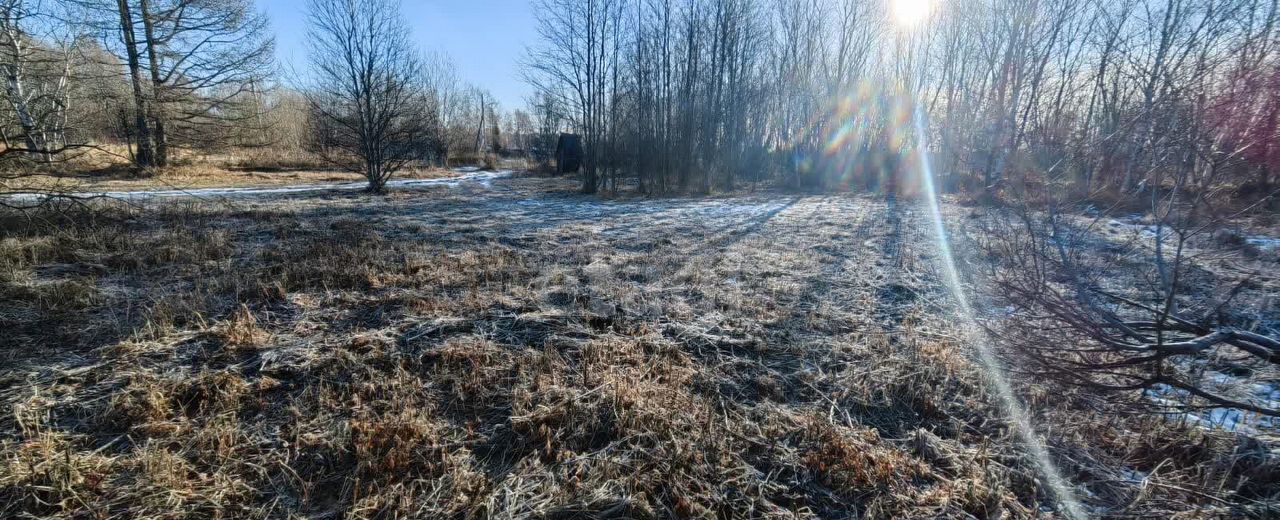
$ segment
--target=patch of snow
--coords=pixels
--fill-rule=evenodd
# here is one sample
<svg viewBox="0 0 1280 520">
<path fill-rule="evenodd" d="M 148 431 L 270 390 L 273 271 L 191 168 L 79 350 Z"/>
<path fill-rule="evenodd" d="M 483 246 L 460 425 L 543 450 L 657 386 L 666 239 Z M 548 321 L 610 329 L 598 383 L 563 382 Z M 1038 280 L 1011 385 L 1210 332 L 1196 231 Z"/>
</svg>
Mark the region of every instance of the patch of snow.
<svg viewBox="0 0 1280 520">
<path fill-rule="evenodd" d="M 1017 312 L 1017 307 L 1013 305 L 1007 305 L 1009 306 L 997 307 L 991 307 L 986 310 L 989 316 L 1000 316 L 1005 317 L 1012 316 Z"/>
<path fill-rule="evenodd" d="M 1257 433 L 1264 430 L 1280 431 L 1280 418 L 1266 416 L 1233 408 L 1215 407 L 1203 409 L 1167 414 L 1169 420 L 1180 420 L 1207 428 L 1249 434 Z M 1270 407 L 1280 406 L 1280 390 L 1275 383 L 1253 383 L 1241 378 L 1218 372 L 1206 375 L 1210 383 L 1220 386 L 1242 385 L 1259 405 Z M 1154 404 L 1170 408 L 1180 408 L 1190 395 L 1186 390 L 1174 388 L 1164 384 L 1156 384 L 1144 392 L 1145 397 Z"/>
<path fill-rule="evenodd" d="M 1246 237 L 1245 241 L 1249 244 L 1264 250 L 1280 250 L 1280 238 L 1258 235 L 1254 236 Z"/>
<path fill-rule="evenodd" d="M 1143 218 L 1140 214 L 1108 220 L 1106 226 L 1108 232 L 1119 234 L 1125 233 L 1134 234 L 1139 234 L 1146 238 L 1153 238 L 1157 236 L 1158 226 L 1143 223 Z M 1251 235 L 1243 238 L 1246 243 L 1265 251 L 1280 250 L 1280 237 L 1276 237 L 1264 235 Z M 1166 237 L 1172 237 L 1172 230 L 1166 227 L 1160 233 Z"/>
<path fill-rule="evenodd" d="M 1232 408 L 1217 407 L 1204 410 L 1174 415 L 1184 419 L 1193 424 L 1198 424 L 1208 428 L 1215 428 L 1233 432 L 1251 434 L 1266 430 L 1274 431 L 1280 428 L 1280 421 L 1273 417 L 1265 416 Z"/>
<path fill-rule="evenodd" d="M 125 200 L 145 200 L 150 199 L 192 197 L 198 198 L 239 197 L 288 194 L 327 191 L 348 191 L 365 189 L 367 182 L 358 182 L 296 185 L 273 187 L 237 187 L 186 189 L 85 192 L 76 194 L 83 197 L 104 197 Z M 455 187 L 468 182 L 477 182 L 486 187 L 495 179 L 511 175 L 510 170 L 492 171 L 481 171 L 466 167 L 453 170 L 464 174 L 456 177 L 429 179 L 394 179 L 387 182 L 386 188 L 406 188 L 428 186 L 442 186 Z M 10 200 L 23 201 L 34 201 L 42 199 L 45 195 L 37 194 L 20 194 L 9 196 Z"/>
<path fill-rule="evenodd" d="M 1162 230 L 1156 226 L 1132 222 L 1128 222 L 1114 219 L 1108 221 L 1107 225 L 1110 232 L 1118 234 L 1139 234 L 1146 238 L 1153 238 L 1157 236 L 1157 230 L 1162 235 L 1167 237 L 1171 234 L 1171 230 L 1166 227 Z"/>
<path fill-rule="evenodd" d="M 1121 474 L 1126 481 L 1137 483 L 1143 482 L 1150 477 L 1148 473 L 1132 469 L 1127 467 L 1125 468 L 1121 468 Z"/>
</svg>

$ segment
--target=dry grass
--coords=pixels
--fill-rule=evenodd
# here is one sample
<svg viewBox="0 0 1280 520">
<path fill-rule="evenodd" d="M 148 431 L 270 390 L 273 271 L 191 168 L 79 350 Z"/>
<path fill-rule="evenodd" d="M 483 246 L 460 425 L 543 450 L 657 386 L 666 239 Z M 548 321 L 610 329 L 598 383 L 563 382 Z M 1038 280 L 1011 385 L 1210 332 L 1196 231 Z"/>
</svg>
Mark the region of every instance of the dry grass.
<svg viewBox="0 0 1280 520">
<path fill-rule="evenodd" d="M 120 146 L 103 145 L 103 149 L 87 151 L 38 175 L 6 181 L 0 188 L 11 190 L 36 189 L 70 191 L 121 191 L 159 189 L 187 189 L 237 187 L 268 187 L 297 185 L 364 182 L 362 175 L 335 169 L 312 155 L 296 151 L 264 149 L 244 149 L 217 155 L 195 155 L 183 150 L 174 150 L 170 166 L 138 172 L 130 166 L 126 149 Z M 397 178 L 426 179 L 448 177 L 457 174 L 444 168 L 409 168 L 397 174 Z"/>
<path fill-rule="evenodd" d="M 47 222 L 5 222 L 0 253 L 0 329 L 0 395 L 11 412 L 0 419 L 0 517 L 474 517 L 478 518 L 853 517 L 1053 517 L 1054 506 L 986 390 L 948 309 L 921 212 L 858 197 L 777 197 L 611 203 L 578 198 L 554 180 L 514 179 L 499 184 L 403 192 L 385 198 L 351 194 L 222 205 L 190 204 L 76 215 Z M 1154 421 L 1114 416 L 1077 406 L 1089 398 L 1022 384 L 1051 452 L 1093 512 L 1115 517 L 1265 515 L 1276 508 L 1276 465 L 1254 441 Z"/>
</svg>

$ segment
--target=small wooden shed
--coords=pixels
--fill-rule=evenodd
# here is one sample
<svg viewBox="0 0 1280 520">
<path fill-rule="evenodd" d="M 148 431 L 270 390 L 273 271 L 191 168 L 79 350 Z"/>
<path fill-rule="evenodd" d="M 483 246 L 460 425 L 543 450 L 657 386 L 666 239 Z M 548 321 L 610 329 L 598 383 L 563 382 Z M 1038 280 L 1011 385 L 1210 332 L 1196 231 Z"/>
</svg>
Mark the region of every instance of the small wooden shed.
<svg viewBox="0 0 1280 520">
<path fill-rule="evenodd" d="M 581 166 L 583 155 L 583 151 L 580 136 L 576 134 L 561 133 L 558 139 L 554 156 L 556 160 L 556 172 L 560 174 L 577 172 Z"/>
</svg>

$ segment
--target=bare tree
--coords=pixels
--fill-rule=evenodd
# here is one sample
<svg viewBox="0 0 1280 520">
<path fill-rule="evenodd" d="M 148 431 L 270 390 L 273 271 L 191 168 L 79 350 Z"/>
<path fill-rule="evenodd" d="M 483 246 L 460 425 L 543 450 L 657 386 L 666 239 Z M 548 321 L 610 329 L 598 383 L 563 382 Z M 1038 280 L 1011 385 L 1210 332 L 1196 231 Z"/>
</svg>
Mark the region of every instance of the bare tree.
<svg viewBox="0 0 1280 520">
<path fill-rule="evenodd" d="M 436 120 L 437 126 L 433 140 L 434 145 L 433 159 L 442 165 L 449 165 L 451 152 L 455 151 L 454 129 L 463 117 L 466 91 L 458 80 L 456 67 L 447 55 L 436 53 L 429 53 L 425 59 L 423 68 L 426 86 L 437 114 Z"/>
<path fill-rule="evenodd" d="M 72 21 L 63 4 L 47 4 L 38 0 L 2 0 L 0 4 L 0 100 L 0 208 L 25 210 L 50 204 L 81 204 L 85 198 L 74 193 L 64 183 L 54 178 L 68 173 L 67 164 L 95 148 L 86 129 L 94 124 L 89 117 L 97 114 L 83 106 L 104 104 L 108 100 L 85 79 L 88 65 L 84 57 L 85 47 L 92 47 L 82 32 L 83 26 Z"/>
<path fill-rule="evenodd" d="M 76 14 L 104 34 L 102 44 L 115 58 L 100 65 L 119 67 L 116 73 L 128 80 L 133 105 L 128 118 L 127 134 L 134 146 L 134 164 L 139 167 L 167 166 L 171 147 L 215 148 L 226 145 L 230 133 L 253 126 L 259 119 L 251 109 L 257 96 L 271 85 L 268 77 L 274 44 L 265 17 L 255 11 L 250 0 L 64 0 L 80 10 Z"/>
<path fill-rule="evenodd" d="M 311 108 L 316 150 L 327 160 L 345 169 L 364 175 L 368 181 L 368 192 L 381 193 L 390 178 L 409 163 L 429 158 L 431 151 L 429 141 L 437 127 L 435 106 L 425 87 L 421 58 L 411 45 L 408 30 L 395 0 L 312 0 L 309 5 L 309 41 L 313 80 L 306 94 Z"/>
<path fill-rule="evenodd" d="M 511 117 L 506 118 L 506 125 L 504 131 L 508 139 L 509 147 L 520 150 L 525 154 L 529 153 L 530 139 L 534 132 L 534 128 L 533 119 L 526 110 L 516 109 L 511 113 Z"/>
<path fill-rule="evenodd" d="M 526 65 L 525 77 L 544 95 L 556 98 L 557 102 L 573 109 L 566 114 L 583 136 L 584 152 L 581 191 L 594 194 L 600 186 L 600 164 L 609 129 L 612 98 L 609 94 L 609 85 L 619 64 L 616 50 L 622 33 L 618 30 L 622 19 L 622 0 L 540 0 L 536 5 L 539 33 L 542 37 L 542 45 L 531 49 Z"/>
<path fill-rule="evenodd" d="M 534 156 L 544 167 L 548 163 L 556 143 L 557 134 L 561 129 L 563 119 L 556 97 L 544 92 L 534 95 L 525 102 L 530 106 L 536 125 L 533 146 L 536 150 Z"/>
<path fill-rule="evenodd" d="M 3 138 L 4 150 L 0 151 L 0 157 L 14 157 L 33 158 L 47 163 L 77 144 L 75 138 L 68 136 L 68 117 L 74 56 L 77 51 L 78 35 L 66 27 L 58 27 L 51 19 L 52 14 L 37 0 L 2 0 L 0 4 L 0 74 L 3 78 L 3 96 L 10 120 L 0 121 L 0 134 Z M 10 125 L 16 128 L 16 134 L 9 131 Z"/>
<path fill-rule="evenodd" d="M 246 0 L 137 0 L 136 8 L 138 20 L 142 26 L 142 38 L 149 84 L 152 133 L 155 147 L 155 166 L 168 165 L 170 143 L 208 148 L 221 146 L 227 139 L 229 130 L 254 126 L 260 122 L 248 107 L 253 104 L 255 94 L 267 86 L 266 74 L 271 62 L 274 43 L 267 31 L 267 19 L 254 11 L 253 2 Z"/>
</svg>

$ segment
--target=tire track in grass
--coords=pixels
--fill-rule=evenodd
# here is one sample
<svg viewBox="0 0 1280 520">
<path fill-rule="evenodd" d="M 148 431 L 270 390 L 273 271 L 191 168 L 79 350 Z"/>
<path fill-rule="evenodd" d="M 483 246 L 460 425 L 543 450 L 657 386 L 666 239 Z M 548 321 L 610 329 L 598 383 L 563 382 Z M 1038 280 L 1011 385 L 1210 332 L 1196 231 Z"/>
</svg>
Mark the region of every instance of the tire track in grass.
<svg viewBox="0 0 1280 520">
<path fill-rule="evenodd" d="M 712 257 L 718 257 L 767 226 L 769 222 L 795 205 L 800 198 L 762 204 L 757 201 L 734 207 L 746 210 L 722 211 L 718 205 L 701 202 L 669 205 L 661 211 L 634 212 L 635 204 L 602 204 L 598 202 L 560 199 L 551 204 L 538 204 L 548 214 L 539 216 L 540 221 L 552 220 L 560 224 L 537 232 L 530 238 L 538 245 L 530 247 L 531 261 L 544 266 L 543 276 L 535 283 L 549 305 L 568 312 L 563 318 L 583 321 L 594 328 L 610 328 L 616 325 L 629 326 L 661 318 L 626 306 L 628 302 L 671 299 L 684 284 L 679 281 L 691 268 Z M 645 236 L 654 237 L 641 255 L 625 246 L 639 241 Z M 615 234 L 598 234 L 591 226 L 615 224 L 615 220 L 626 221 L 623 226 L 614 226 Z M 680 236 L 691 236 L 690 227 L 704 230 L 693 240 L 679 240 Z M 627 269 L 641 269 L 646 275 L 638 277 L 627 276 Z M 578 207 L 578 202 L 589 205 L 588 211 Z"/>
<path fill-rule="evenodd" d="M 678 213 L 664 220 L 643 222 L 630 225 L 637 235 L 598 236 L 585 253 L 600 251 L 608 253 L 637 249 L 644 253 L 607 266 L 610 274 L 617 278 L 627 278 L 617 274 L 629 267 L 639 267 L 652 273 L 633 281 L 645 292 L 661 295 L 679 292 L 697 268 L 709 260 L 713 262 L 721 261 L 726 253 L 763 229 L 774 219 L 796 205 L 800 198 L 794 197 L 786 201 L 763 207 L 767 209 L 760 213 L 750 213 L 740 219 L 732 220 L 719 226 L 707 228 L 707 224 L 715 224 L 729 217 L 718 215 L 713 206 L 702 204 L 674 208 L 663 214 Z M 572 265 L 580 276 L 584 267 L 597 259 L 593 256 L 561 258 L 556 263 Z M 692 233 L 688 225 L 673 229 L 679 222 L 698 222 L 691 227 L 702 230 L 700 238 L 693 238 L 684 243 L 682 239 Z M 543 248 L 542 254 L 553 257 L 565 253 L 558 248 Z M 708 213 L 716 216 L 719 220 L 703 220 Z M 630 218 L 627 213 L 613 217 Z M 648 243 L 642 242 L 647 237 Z"/>
<path fill-rule="evenodd" d="M 663 284 L 667 281 L 680 276 L 681 272 L 705 259 L 719 260 L 725 252 L 739 246 L 745 240 L 768 228 L 771 221 L 795 205 L 800 198 L 792 198 L 784 202 L 768 206 L 766 211 L 755 213 L 708 230 L 705 240 L 695 240 L 675 253 L 650 255 L 647 259 L 651 264 L 659 257 L 673 256 L 687 260 L 667 270 L 663 275 L 643 285 Z M 598 289 L 597 284 L 610 284 L 617 280 L 592 279 L 593 274 L 585 272 L 596 251 L 611 253 L 618 251 L 618 243 L 629 238 L 620 236 L 604 237 L 597 235 L 585 240 L 579 235 L 573 235 L 578 242 L 572 243 L 572 251 L 565 251 L 553 240 L 544 240 L 535 253 L 544 260 L 569 267 L 577 277 L 589 283 L 583 288 L 588 294 Z M 599 338 L 617 334 L 630 335 L 628 324 L 623 321 L 650 322 L 662 320 L 654 317 L 624 315 L 603 320 L 570 314 L 556 319 L 585 322 L 570 327 L 580 327 L 586 338 Z M 511 432 L 511 425 L 503 425 L 490 434 L 497 440 L 486 444 L 485 458 L 499 461 L 490 468 L 495 474 L 501 474 L 512 455 L 498 446 Z M 635 229 L 666 235 L 675 232 L 671 228 L 681 217 L 666 219 L 667 225 L 634 225 Z M 672 210 L 697 214 L 718 213 L 712 208 L 682 206 Z M 689 345 L 677 335 L 661 329 L 662 334 L 689 351 Z M 556 229 L 543 236 L 553 238 L 567 231 L 563 229 Z M 636 215 L 624 211 L 611 215 L 619 218 L 631 218 Z M 563 304 L 573 309 L 578 302 L 571 301 Z M 570 208 L 566 208 L 570 214 L 582 214 Z M 603 218 L 598 214 L 594 214 L 593 219 Z M 722 223 L 718 220 L 709 223 Z"/>
<path fill-rule="evenodd" d="M 921 215 L 915 205 L 891 198 L 877 199 L 867 197 L 843 201 L 845 207 L 856 204 L 863 216 L 862 225 L 856 227 L 845 252 L 813 278 L 805 299 L 817 309 L 830 309 L 812 325 L 803 329 L 812 345 L 804 351 L 804 370 L 791 376 L 812 379 L 789 386 L 813 392 L 796 394 L 801 405 L 820 406 L 838 422 L 874 427 L 888 438 L 901 436 L 903 428 L 925 420 L 908 402 L 879 403 L 848 395 L 847 381 L 867 377 L 892 356 L 914 352 L 921 329 L 917 328 L 920 322 L 935 323 L 942 314 L 930 300 L 940 286 L 936 278 L 920 271 L 920 256 L 929 257 L 928 243 L 923 243 Z"/>
<path fill-rule="evenodd" d="M 753 417 L 779 414 L 786 417 L 829 416 L 833 423 L 857 430 L 877 424 L 861 420 L 869 411 L 847 395 L 849 380 L 841 378 L 842 370 L 856 363 L 861 370 L 874 370 L 875 360 L 854 357 L 870 353 L 865 347 L 859 352 L 832 348 L 842 334 L 876 326 L 863 320 L 850 330 L 837 330 L 830 325 L 842 317 L 811 316 L 822 306 L 858 313 L 864 308 L 857 305 L 858 298 L 873 299 L 883 285 L 902 278 L 893 273 L 878 280 L 867 280 L 867 269 L 879 260 L 894 270 L 906 269 L 905 225 L 897 208 L 889 208 L 869 198 L 826 197 L 810 200 L 788 216 L 787 222 L 774 226 L 760 238 L 769 242 L 751 251 L 751 258 L 739 260 L 749 278 L 761 279 L 774 270 L 785 283 L 800 287 L 779 303 L 787 312 L 764 331 L 761 343 L 747 348 L 733 344 L 696 358 L 700 365 L 700 387 L 695 390 L 713 403 L 724 417 Z M 757 474 L 790 480 L 790 486 L 801 486 L 816 495 L 828 497 L 834 503 L 849 505 L 824 483 L 811 479 L 807 470 L 785 462 L 788 451 L 806 449 L 803 437 L 788 436 L 743 458 Z M 745 284 L 749 298 L 776 298 L 768 284 Z M 727 319 L 760 320 L 743 309 L 727 311 Z M 771 264 L 771 253 L 792 254 L 791 261 Z M 887 224 L 888 233 L 880 241 L 871 236 L 878 225 Z"/>
<path fill-rule="evenodd" d="M 808 313 L 818 312 L 822 307 L 843 309 L 851 306 L 853 302 L 846 298 L 839 298 L 845 301 L 833 301 L 831 297 L 837 288 L 855 285 L 858 281 L 857 277 L 865 274 L 866 263 L 870 240 L 866 238 L 877 225 L 885 221 L 884 216 L 874 219 L 873 214 L 878 213 L 875 202 L 869 198 L 859 197 L 855 199 L 841 197 L 833 199 L 834 213 L 853 214 L 855 225 L 844 234 L 844 239 L 837 243 L 829 243 L 815 248 L 820 254 L 831 257 L 834 261 L 826 263 L 816 275 L 809 277 L 806 287 L 802 292 L 803 297 L 796 307 Z M 837 334 L 855 329 L 852 323 L 834 324 L 836 329 L 821 332 Z M 850 280 L 850 273 L 855 273 L 854 280 Z"/>
<path fill-rule="evenodd" d="M 751 242 L 739 241 L 738 254 L 723 254 L 702 268 L 710 275 L 703 315 L 713 317 L 701 324 L 702 330 L 689 331 L 697 340 L 686 344 L 706 368 L 705 392 L 719 396 L 725 407 L 734 403 L 751 406 L 762 398 L 792 393 L 789 376 L 802 369 L 805 342 L 800 340 L 811 336 L 805 329 L 805 314 L 816 287 L 826 283 L 832 271 L 842 269 L 842 262 L 823 261 L 833 253 L 830 238 L 841 236 L 842 201 L 829 197 L 809 197 L 780 221 L 773 221 L 766 233 L 754 235 Z M 870 225 L 867 212 L 854 214 L 855 230 Z M 814 235 L 829 241 L 814 245 Z M 736 301 L 742 305 L 724 305 Z"/>
</svg>

